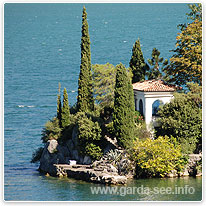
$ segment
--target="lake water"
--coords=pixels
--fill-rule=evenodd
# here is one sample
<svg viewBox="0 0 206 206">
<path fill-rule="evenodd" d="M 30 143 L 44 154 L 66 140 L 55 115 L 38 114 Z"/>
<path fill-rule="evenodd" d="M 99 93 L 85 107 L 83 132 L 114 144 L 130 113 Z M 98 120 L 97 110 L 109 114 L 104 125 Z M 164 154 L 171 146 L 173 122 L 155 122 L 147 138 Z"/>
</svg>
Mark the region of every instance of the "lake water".
<svg viewBox="0 0 206 206">
<path fill-rule="evenodd" d="M 41 146 L 41 130 L 45 123 L 56 114 L 56 101 L 59 81 L 62 85 L 62 89 L 67 88 L 70 104 L 73 105 L 76 101 L 80 63 L 81 19 L 83 4 L 5 4 L 4 13 L 4 116 L 4 200 L 11 200 L 49 201 L 90 200 L 197 200 L 201 200 L 201 190 L 202 178 L 158 179 L 136 180 L 130 182 L 128 186 L 148 185 L 152 187 L 156 185 L 173 187 L 187 185 L 195 187 L 195 193 L 191 195 L 139 195 L 135 196 L 129 195 L 122 196 L 114 195 L 90 195 L 90 188 L 94 184 L 68 179 L 63 179 L 41 176 L 36 170 L 38 166 L 29 162 L 35 149 Z M 139 36 L 145 60 L 150 58 L 153 47 L 158 48 L 163 58 L 169 58 L 173 55 L 169 50 L 174 49 L 178 31 L 177 25 L 187 21 L 186 14 L 188 10 L 187 4 L 86 4 L 91 44 L 92 64 L 104 64 L 108 62 L 115 65 L 121 62 L 128 67 L 131 56 L 132 46 Z"/>
</svg>

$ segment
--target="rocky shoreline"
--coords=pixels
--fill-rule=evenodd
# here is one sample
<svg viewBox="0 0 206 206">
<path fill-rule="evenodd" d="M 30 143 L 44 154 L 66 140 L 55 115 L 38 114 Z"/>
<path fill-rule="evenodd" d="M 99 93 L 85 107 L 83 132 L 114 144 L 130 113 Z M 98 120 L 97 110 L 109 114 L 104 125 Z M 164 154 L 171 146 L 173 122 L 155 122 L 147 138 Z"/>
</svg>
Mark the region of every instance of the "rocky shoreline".
<svg viewBox="0 0 206 206">
<path fill-rule="evenodd" d="M 72 178 L 79 180 L 83 180 L 89 182 L 105 184 L 107 184 L 112 185 L 110 184 L 119 185 L 125 185 L 127 182 L 127 177 L 118 175 L 118 174 L 115 170 L 115 168 L 110 167 L 110 171 L 106 170 L 103 168 L 99 167 L 93 168 L 92 165 L 74 165 L 60 164 L 58 165 L 53 165 L 56 167 L 57 171 L 57 175 L 60 177 L 64 176 Z"/>
<path fill-rule="evenodd" d="M 43 151 L 40 161 L 39 171 L 47 175 L 58 177 L 64 176 L 70 178 L 72 178 L 89 182 L 105 184 L 111 185 L 123 185 L 127 184 L 127 180 L 134 178 L 135 173 L 135 169 L 134 164 L 128 157 L 126 151 L 117 148 L 112 150 L 108 151 L 109 147 L 104 151 L 105 155 L 98 161 L 94 161 L 92 164 L 92 161 L 88 156 L 82 157 L 74 147 L 72 149 L 74 150 L 69 150 L 68 143 L 64 146 L 58 144 L 57 140 L 49 140 L 46 144 Z M 198 161 L 202 158 L 201 154 L 190 154 L 188 163 L 183 172 L 179 173 L 174 170 L 166 176 L 170 178 L 188 176 L 200 176 L 203 174 L 197 169 L 197 165 Z"/>
</svg>

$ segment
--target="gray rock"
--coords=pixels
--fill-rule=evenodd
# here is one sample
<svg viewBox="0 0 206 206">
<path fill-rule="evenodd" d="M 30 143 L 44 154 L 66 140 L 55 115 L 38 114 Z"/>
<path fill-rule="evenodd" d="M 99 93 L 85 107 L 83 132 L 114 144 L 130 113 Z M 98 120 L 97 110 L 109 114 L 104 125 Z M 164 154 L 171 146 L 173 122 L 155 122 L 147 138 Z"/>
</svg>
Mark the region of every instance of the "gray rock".
<svg viewBox="0 0 206 206">
<path fill-rule="evenodd" d="M 110 167 L 109 172 L 111 172 L 118 173 L 118 169 L 112 165 L 110 163 Z M 108 169 L 107 168 L 107 170 L 108 170 Z"/>
<path fill-rule="evenodd" d="M 89 156 L 85 156 L 83 160 L 83 164 L 84 164 L 88 165 L 92 163 L 92 161 L 90 157 Z"/>
<path fill-rule="evenodd" d="M 189 173 L 187 169 L 186 169 L 182 172 L 180 172 L 179 176 L 189 176 Z"/>
<path fill-rule="evenodd" d="M 83 156 L 79 154 L 78 164 L 79 162 L 79 164 L 83 164 L 84 158 Z"/>
<path fill-rule="evenodd" d="M 77 147 L 78 143 L 78 138 L 77 127 L 75 127 L 72 132 L 72 139 L 75 149 Z"/>
<path fill-rule="evenodd" d="M 70 153 L 67 147 L 65 146 L 58 145 L 57 148 L 58 152 L 60 153 L 65 157 L 71 156 L 70 155 Z"/>
<path fill-rule="evenodd" d="M 66 142 L 66 147 L 67 145 L 68 149 L 70 152 L 70 154 L 73 149 L 74 151 L 74 144 L 72 140 L 73 139 L 70 139 Z"/>
<path fill-rule="evenodd" d="M 48 142 L 49 144 L 47 148 L 49 152 L 49 153 L 53 153 L 57 151 L 58 142 L 55 140 L 49 140 Z"/>
<path fill-rule="evenodd" d="M 76 160 L 80 159 L 79 158 L 78 150 L 72 150 L 71 153 L 72 159 Z"/>
<path fill-rule="evenodd" d="M 172 170 L 170 174 L 169 172 L 166 176 L 170 178 L 177 177 L 178 177 L 178 174 L 176 170 Z"/>
<path fill-rule="evenodd" d="M 104 168 L 102 167 L 98 167 L 93 169 L 95 170 L 93 171 L 104 171 Z"/>
<path fill-rule="evenodd" d="M 115 148 L 115 146 L 110 143 L 108 143 L 108 144 L 105 148 L 103 152 L 104 155 L 110 151 L 110 150 L 114 150 Z"/>
<path fill-rule="evenodd" d="M 57 154 L 55 153 L 50 153 L 48 149 L 48 147 L 50 143 L 48 142 L 45 146 L 41 157 L 40 162 L 39 170 L 44 173 L 48 173 L 53 176 L 55 176 L 57 171 L 56 172 L 56 167 L 53 166 L 55 165 L 52 165 L 57 163 Z"/>
</svg>

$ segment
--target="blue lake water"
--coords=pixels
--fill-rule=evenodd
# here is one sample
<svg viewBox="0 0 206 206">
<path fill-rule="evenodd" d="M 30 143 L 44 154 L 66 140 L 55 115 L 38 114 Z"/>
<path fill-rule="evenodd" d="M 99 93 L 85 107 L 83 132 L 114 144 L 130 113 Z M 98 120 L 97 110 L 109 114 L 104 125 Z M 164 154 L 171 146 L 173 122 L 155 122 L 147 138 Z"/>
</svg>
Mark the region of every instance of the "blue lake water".
<svg viewBox="0 0 206 206">
<path fill-rule="evenodd" d="M 36 171 L 38 165 L 29 163 L 34 149 L 41 147 L 41 130 L 45 123 L 56 114 L 56 105 L 58 82 L 62 83 L 62 88 L 67 87 L 70 104 L 73 105 L 76 101 L 80 63 L 81 20 L 83 4 L 5 4 L 4 11 L 4 133 L 4 200 L 11 200 L 51 201 L 88 200 L 194 200 L 201 200 L 201 178 L 165 179 L 135 180 L 130 182 L 130 186 L 159 184 L 165 186 L 183 185 L 187 184 L 195 187 L 195 195 L 179 195 L 161 196 L 155 195 L 140 196 L 90 195 L 90 188 L 93 184 L 67 179 L 60 179 L 42 176 Z M 92 64 L 104 64 L 108 62 L 115 65 L 121 62 L 128 67 L 131 56 L 132 46 L 139 36 L 145 60 L 150 58 L 153 47 L 158 48 L 163 58 L 169 58 L 173 55 L 169 50 L 174 49 L 178 31 L 177 25 L 187 21 L 186 13 L 188 12 L 187 4 L 86 4 L 91 44 Z"/>
</svg>

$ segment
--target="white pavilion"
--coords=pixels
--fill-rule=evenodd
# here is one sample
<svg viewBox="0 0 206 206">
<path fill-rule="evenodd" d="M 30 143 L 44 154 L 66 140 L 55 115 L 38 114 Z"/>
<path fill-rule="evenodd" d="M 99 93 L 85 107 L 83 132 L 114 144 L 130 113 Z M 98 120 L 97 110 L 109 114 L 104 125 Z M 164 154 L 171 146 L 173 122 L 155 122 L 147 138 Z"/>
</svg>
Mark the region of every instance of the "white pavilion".
<svg viewBox="0 0 206 206">
<path fill-rule="evenodd" d="M 168 103 L 173 98 L 173 94 L 179 87 L 173 85 L 169 85 L 164 82 L 163 80 L 146 80 L 141 82 L 133 83 L 133 87 L 135 104 L 135 109 L 137 110 L 144 116 L 147 126 L 155 122 L 157 116 L 157 112 L 159 108 L 160 105 L 163 104 Z"/>
</svg>

